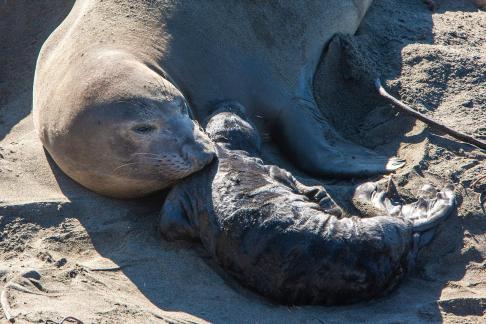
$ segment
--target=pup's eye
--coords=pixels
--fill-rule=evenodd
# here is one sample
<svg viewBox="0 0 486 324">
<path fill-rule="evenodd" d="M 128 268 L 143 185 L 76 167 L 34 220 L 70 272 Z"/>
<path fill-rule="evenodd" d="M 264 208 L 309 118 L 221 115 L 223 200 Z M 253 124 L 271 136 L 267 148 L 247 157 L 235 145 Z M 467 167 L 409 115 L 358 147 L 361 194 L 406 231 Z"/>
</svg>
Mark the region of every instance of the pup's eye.
<svg viewBox="0 0 486 324">
<path fill-rule="evenodd" d="M 139 134 L 147 134 L 155 130 L 155 127 L 150 125 L 139 125 L 141 126 L 137 126 L 131 129 L 133 130 L 133 131 Z"/>
</svg>

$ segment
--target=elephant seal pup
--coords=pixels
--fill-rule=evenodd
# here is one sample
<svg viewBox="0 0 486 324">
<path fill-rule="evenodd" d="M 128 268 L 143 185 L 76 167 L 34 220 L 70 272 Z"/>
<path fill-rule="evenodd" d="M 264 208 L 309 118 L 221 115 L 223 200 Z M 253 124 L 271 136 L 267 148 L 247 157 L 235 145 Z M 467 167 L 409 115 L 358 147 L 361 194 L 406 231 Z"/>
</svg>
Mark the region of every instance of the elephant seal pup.
<svg viewBox="0 0 486 324">
<path fill-rule="evenodd" d="M 229 0 L 206 1 L 130 0 L 77 0 L 69 15 L 44 44 L 38 58 L 34 83 L 33 112 L 35 127 L 45 148 L 63 171 L 82 185 L 102 194 L 118 197 L 135 197 L 170 186 L 178 180 L 198 170 L 212 159 L 208 142 L 187 113 L 186 97 L 194 120 L 205 120 L 216 102 L 231 99 L 243 103 L 261 131 L 272 134 L 274 139 L 302 169 L 313 174 L 342 175 L 366 175 L 393 170 L 403 165 L 403 161 L 385 158 L 343 139 L 324 118 L 315 101 L 312 92 L 312 79 L 326 46 L 336 33 L 355 33 L 372 0 L 343 0 L 251 1 Z"/>
<path fill-rule="evenodd" d="M 429 230 L 446 217 L 454 206 L 454 192 L 448 187 L 433 199 L 420 199 L 418 203 L 402 206 L 395 205 L 395 217 L 385 215 L 368 218 L 342 218 L 340 210 L 321 187 L 306 187 L 284 170 L 263 164 L 261 160 L 255 157 L 259 149 L 259 138 L 254 128 L 244 117 L 241 107 L 236 104 L 228 104 L 209 120 L 206 130 L 216 146 L 217 157 L 212 164 L 173 187 L 169 194 L 161 211 L 160 228 L 164 237 L 170 240 L 200 240 L 216 261 L 242 284 L 251 288 L 266 296 L 285 304 L 346 304 L 366 300 L 382 294 L 395 286 L 413 260 L 419 247 L 421 232 Z M 367 184 L 361 192 L 362 199 L 381 207 L 387 198 L 373 186 Z"/>
</svg>

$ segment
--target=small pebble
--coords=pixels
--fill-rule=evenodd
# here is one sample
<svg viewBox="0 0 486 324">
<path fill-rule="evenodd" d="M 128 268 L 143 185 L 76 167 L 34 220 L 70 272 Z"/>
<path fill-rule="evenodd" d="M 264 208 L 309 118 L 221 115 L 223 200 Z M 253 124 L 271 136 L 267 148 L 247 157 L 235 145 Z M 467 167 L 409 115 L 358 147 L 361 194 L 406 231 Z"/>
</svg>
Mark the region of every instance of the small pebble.
<svg viewBox="0 0 486 324">
<path fill-rule="evenodd" d="M 63 258 L 59 259 L 59 260 L 55 262 L 55 266 L 57 267 L 61 267 L 65 265 L 67 262 L 66 258 Z"/>
<path fill-rule="evenodd" d="M 473 101 L 470 99 L 467 100 L 463 102 L 462 101 L 462 106 L 470 108 L 473 107 Z"/>
</svg>

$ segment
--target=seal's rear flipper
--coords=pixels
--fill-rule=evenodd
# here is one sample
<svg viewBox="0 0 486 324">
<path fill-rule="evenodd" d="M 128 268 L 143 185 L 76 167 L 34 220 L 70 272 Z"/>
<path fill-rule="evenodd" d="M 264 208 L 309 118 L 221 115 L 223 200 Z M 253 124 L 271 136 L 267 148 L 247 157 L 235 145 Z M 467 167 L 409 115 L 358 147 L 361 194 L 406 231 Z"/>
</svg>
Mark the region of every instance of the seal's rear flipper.
<svg viewBox="0 0 486 324">
<path fill-rule="evenodd" d="M 193 224 L 188 216 L 192 207 L 190 202 L 184 192 L 181 185 L 176 185 L 169 193 L 160 212 L 159 227 L 160 232 L 165 239 L 169 241 L 176 241 L 181 240 L 194 241 L 199 240 L 199 237 L 196 224 Z"/>
<path fill-rule="evenodd" d="M 435 197 L 428 198 L 426 195 L 421 196 L 417 202 L 410 204 L 404 205 L 401 210 L 401 217 L 411 220 L 413 223 L 413 230 L 416 232 L 423 232 L 435 227 L 447 217 L 453 209 L 455 205 L 455 195 L 453 186 L 449 185 L 439 192 L 435 191 Z M 421 189 L 430 193 L 432 188 L 434 190 L 430 185 L 426 188 Z"/>
<path fill-rule="evenodd" d="M 392 200 L 388 196 L 389 189 L 379 189 L 375 183 L 368 182 L 361 185 L 356 189 L 355 197 L 360 201 L 371 204 L 374 207 L 389 214 L 387 215 L 403 218 L 412 222 L 413 232 L 425 232 L 432 229 L 447 217 L 453 209 L 455 205 L 455 195 L 453 186 L 449 185 L 445 187 L 442 191 L 438 191 L 430 185 L 425 185 L 421 190 L 419 198 L 416 202 L 409 204 L 400 204 L 396 199 Z"/>
<path fill-rule="evenodd" d="M 356 176 L 360 177 L 388 173 L 401 167 L 405 164 L 404 160 L 394 157 L 389 158 L 378 154 L 366 148 L 353 143 L 343 138 L 330 124 L 324 117 L 314 101 L 302 100 L 293 100 L 292 105 L 282 110 L 273 134 L 280 147 L 287 152 L 289 157 L 305 171 L 311 174 L 349 177 Z"/>
</svg>

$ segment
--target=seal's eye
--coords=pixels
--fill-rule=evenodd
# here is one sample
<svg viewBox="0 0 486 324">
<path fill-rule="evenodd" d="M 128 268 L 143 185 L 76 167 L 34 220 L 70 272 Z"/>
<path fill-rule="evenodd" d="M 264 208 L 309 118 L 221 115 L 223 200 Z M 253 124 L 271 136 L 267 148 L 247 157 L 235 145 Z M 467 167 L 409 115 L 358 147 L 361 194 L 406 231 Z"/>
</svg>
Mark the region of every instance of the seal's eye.
<svg viewBox="0 0 486 324">
<path fill-rule="evenodd" d="M 155 130 L 155 127 L 150 125 L 140 125 L 138 126 L 134 126 L 136 127 L 132 128 L 133 131 L 139 134 L 146 134 L 150 133 Z"/>
</svg>

